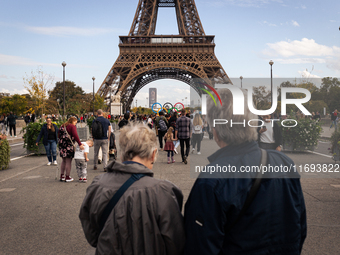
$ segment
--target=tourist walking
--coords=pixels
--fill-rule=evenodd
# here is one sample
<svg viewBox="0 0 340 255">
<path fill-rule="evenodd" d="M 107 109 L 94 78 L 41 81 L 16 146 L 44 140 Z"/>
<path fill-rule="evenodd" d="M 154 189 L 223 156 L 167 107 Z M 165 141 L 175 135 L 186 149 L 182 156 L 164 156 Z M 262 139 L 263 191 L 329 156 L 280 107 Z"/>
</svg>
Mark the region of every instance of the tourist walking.
<svg viewBox="0 0 340 255">
<path fill-rule="evenodd" d="M 189 154 L 190 149 L 190 145 L 191 127 L 191 122 L 190 118 L 186 117 L 186 110 L 182 109 L 181 113 L 181 117 L 176 120 L 175 140 L 179 139 L 181 148 L 181 152 L 182 162 L 187 165 L 187 158 Z M 184 145 L 186 147 L 186 151 L 184 147 Z"/>
<path fill-rule="evenodd" d="M 333 126 L 334 125 L 335 127 L 335 131 L 337 131 L 337 126 L 338 112 L 336 108 L 334 111 L 334 112 L 331 113 L 331 121 L 330 130 Z"/>
<path fill-rule="evenodd" d="M 79 217 L 87 240 L 91 246 L 96 247 L 96 254 L 118 254 L 173 255 L 183 254 L 185 239 L 182 214 L 181 213 L 183 197 L 182 192 L 169 181 L 154 179 L 152 169 L 157 157 L 157 138 L 153 130 L 143 124 L 125 126 L 120 132 L 119 145 L 122 157 L 122 163 L 113 160 L 107 167 L 107 172 L 94 178 L 92 184 L 87 188 L 85 197 L 80 209 Z M 118 201 L 109 206 L 109 201 Z"/>
<path fill-rule="evenodd" d="M 31 119 L 30 115 L 28 112 L 24 118 L 24 120 L 26 124 L 26 126 L 30 123 Z"/>
<path fill-rule="evenodd" d="M 160 111 L 159 116 L 156 118 L 155 125 L 157 131 L 159 143 L 160 145 L 160 149 L 163 150 L 163 138 L 166 132 L 167 132 L 168 126 L 168 122 L 164 115 L 164 112 L 162 111 Z"/>
<path fill-rule="evenodd" d="M 174 135 L 173 131 L 174 131 L 173 127 L 169 127 L 169 128 L 167 132 L 164 137 L 165 142 L 164 151 L 167 151 L 167 154 L 168 164 L 173 163 L 175 163 L 174 156 L 174 139 Z M 171 159 L 170 157 L 171 155 Z"/>
<path fill-rule="evenodd" d="M 52 119 L 49 117 L 47 117 L 46 122 L 42 127 L 36 141 L 36 145 L 38 146 L 40 140 L 43 136 L 43 142 L 48 160 L 48 164 L 46 165 L 52 165 L 52 160 L 54 165 L 57 165 L 57 159 L 56 161 L 57 151 L 58 131 L 58 127 L 54 124 L 52 123 Z"/>
<path fill-rule="evenodd" d="M 18 117 L 14 114 L 12 113 L 14 112 L 10 112 L 10 114 L 7 118 L 7 124 L 8 122 L 10 136 L 12 137 L 12 133 L 13 135 L 14 133 L 14 137 L 18 137 L 16 135 L 16 119 L 18 119 Z M 13 133 L 12 132 L 13 130 Z"/>
<path fill-rule="evenodd" d="M 102 151 L 103 166 L 105 170 L 107 165 L 108 155 L 108 149 L 111 131 L 111 126 L 110 121 L 103 116 L 103 112 L 100 108 L 97 112 L 97 118 L 93 121 L 92 126 L 92 134 L 94 142 L 94 170 L 97 170 L 98 156 L 100 148 Z"/>
<path fill-rule="evenodd" d="M 76 143 L 78 143 L 80 150 L 84 150 L 84 147 L 81 142 L 77 133 L 76 125 L 77 123 L 77 118 L 73 117 L 70 117 L 67 122 L 62 125 L 59 130 L 59 145 L 60 157 L 62 158 L 61 169 L 60 181 L 72 182 L 73 178 L 70 176 L 72 159 L 74 158 Z"/>
<path fill-rule="evenodd" d="M 34 123 L 35 121 L 35 113 L 32 113 L 31 118 L 31 122 Z"/>
<path fill-rule="evenodd" d="M 6 124 L 5 126 L 6 121 L 6 117 L 5 113 L 4 113 L 0 115 L 0 130 L 1 134 L 6 134 Z"/>
<path fill-rule="evenodd" d="M 247 123 L 257 117 L 245 106 L 244 115 L 234 115 L 232 106 L 233 100 L 233 94 L 227 89 L 219 89 L 217 92 L 222 100 L 221 104 L 216 105 L 211 98 L 207 98 L 207 116 L 217 145 L 219 149 L 208 158 L 210 164 L 205 168 L 217 171 L 202 171 L 196 180 L 185 206 L 185 220 L 186 242 L 184 255 L 226 255 L 255 254 L 259 255 L 272 254 L 292 255 L 301 253 L 307 230 L 306 209 L 299 174 L 295 170 L 290 173 L 282 171 L 276 171 L 268 172 L 263 176 L 261 172 L 242 172 L 241 169 L 254 169 L 253 167 L 267 166 L 276 169 L 289 168 L 295 165 L 293 161 L 283 153 L 272 150 L 263 150 L 258 147 L 256 127 L 239 125 L 220 124 L 213 127 L 214 119 L 231 120 L 235 123 Z M 247 93 L 244 91 L 244 98 L 247 103 Z M 234 169 L 236 171 L 228 171 L 228 167 Z M 218 171 L 218 167 L 225 169 Z"/>
<path fill-rule="evenodd" d="M 200 150 L 201 148 L 201 142 L 203 138 L 204 133 L 203 132 L 203 123 L 202 118 L 201 118 L 199 113 L 196 113 L 194 119 L 193 118 L 192 133 L 192 153 L 194 153 L 196 145 L 197 145 L 197 154 L 201 154 Z"/>
</svg>

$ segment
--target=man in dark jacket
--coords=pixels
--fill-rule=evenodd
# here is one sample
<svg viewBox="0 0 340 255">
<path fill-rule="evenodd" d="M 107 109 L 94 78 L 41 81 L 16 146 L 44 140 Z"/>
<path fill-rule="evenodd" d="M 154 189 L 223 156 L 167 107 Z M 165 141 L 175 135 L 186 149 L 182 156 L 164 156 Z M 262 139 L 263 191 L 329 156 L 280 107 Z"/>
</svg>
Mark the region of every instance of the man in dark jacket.
<svg viewBox="0 0 340 255">
<path fill-rule="evenodd" d="M 207 107 L 207 117 L 219 149 L 208 158 L 210 164 L 201 172 L 192 189 L 185 207 L 185 227 L 187 240 L 184 254 L 201 255 L 217 255 L 226 254 L 231 255 L 250 254 L 255 255 L 276 254 L 287 255 L 300 254 L 306 235 L 306 212 L 303 194 L 298 173 L 274 172 L 269 173 L 263 176 L 258 190 L 245 213 L 237 220 L 253 185 L 253 181 L 260 169 L 261 152 L 256 142 L 257 138 L 256 128 L 247 125 L 248 121 L 256 118 L 245 105 L 245 115 L 233 115 L 233 109 L 229 105 L 234 101 L 231 92 L 226 89 L 219 89 L 218 93 L 222 99 L 223 106 L 218 103 L 217 107 L 209 97 Z M 283 153 L 273 150 L 267 150 L 267 166 L 288 168 L 295 163 Z M 229 120 L 228 124 L 216 124 L 214 120 Z M 256 169 L 252 172 L 246 172 L 246 169 Z M 247 96 L 244 92 L 245 102 L 247 102 Z M 215 168 L 215 172 L 206 170 Z M 224 171 L 217 170 L 224 167 Z M 235 124 L 231 125 L 230 120 Z"/>
<path fill-rule="evenodd" d="M 118 124 L 120 130 L 122 128 L 126 125 L 128 125 L 130 117 L 130 113 L 125 113 L 124 116 L 124 117 Z"/>
<path fill-rule="evenodd" d="M 24 118 L 24 120 L 26 124 L 26 127 L 30 122 L 31 118 L 29 113 L 27 113 L 27 114 Z"/>
<path fill-rule="evenodd" d="M 257 128 L 258 134 L 258 143 L 260 148 L 265 149 L 270 149 L 280 151 L 282 150 L 282 135 L 281 130 L 279 126 L 276 121 L 271 121 L 271 115 L 265 115 L 261 117 L 262 123 L 260 120 L 259 126 L 263 126 Z"/>
<path fill-rule="evenodd" d="M 14 112 L 10 112 L 10 114 L 7 118 L 7 120 L 10 132 L 10 136 L 12 137 L 12 129 L 14 133 L 15 138 L 16 136 L 17 138 L 16 133 L 16 119 L 18 119 L 18 117 L 14 114 L 12 113 Z"/>
</svg>

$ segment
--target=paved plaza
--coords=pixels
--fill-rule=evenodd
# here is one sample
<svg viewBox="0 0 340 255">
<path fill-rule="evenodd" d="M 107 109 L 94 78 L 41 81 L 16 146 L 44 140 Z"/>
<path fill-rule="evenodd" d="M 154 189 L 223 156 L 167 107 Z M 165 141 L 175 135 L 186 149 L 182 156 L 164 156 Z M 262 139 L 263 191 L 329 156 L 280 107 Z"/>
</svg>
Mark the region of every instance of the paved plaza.
<svg viewBox="0 0 340 255">
<path fill-rule="evenodd" d="M 45 156 L 38 156 L 20 157 L 23 151 L 18 141 L 12 144 L 12 153 L 16 153 L 10 165 L 10 169 L 0 172 L 0 254 L 94 254 L 94 250 L 86 241 L 78 217 L 79 209 L 85 195 L 86 189 L 96 175 L 103 173 L 102 165 L 98 165 L 98 171 L 93 170 L 93 160 L 88 163 L 88 184 L 76 182 L 69 183 L 59 182 L 56 178 L 58 168 L 54 166 L 46 166 L 47 161 Z M 307 209 L 308 231 L 303 250 L 303 255 L 326 254 L 332 255 L 340 253 L 340 246 L 339 242 L 340 234 L 340 173 L 327 174 L 309 173 L 301 179 Z M 175 155 L 176 164 L 167 164 L 166 152 L 159 152 L 158 158 L 153 170 L 156 178 L 168 180 L 176 184 L 183 192 L 186 201 L 195 179 L 190 177 L 190 165 L 185 165 L 181 163 L 180 155 Z M 320 152 L 312 153 L 287 153 L 297 165 L 304 164 L 331 164 L 335 162 L 324 152 L 328 146 L 327 141 L 323 141 L 319 146 Z M 209 155 L 217 148 L 214 141 L 204 138 L 202 146 L 202 155 L 191 154 L 188 162 L 207 162 L 205 155 Z M 76 179 L 76 170 L 73 162 L 71 176 Z M 91 147 L 89 159 L 93 159 L 93 149 Z M 120 132 L 116 132 L 117 139 Z"/>
</svg>

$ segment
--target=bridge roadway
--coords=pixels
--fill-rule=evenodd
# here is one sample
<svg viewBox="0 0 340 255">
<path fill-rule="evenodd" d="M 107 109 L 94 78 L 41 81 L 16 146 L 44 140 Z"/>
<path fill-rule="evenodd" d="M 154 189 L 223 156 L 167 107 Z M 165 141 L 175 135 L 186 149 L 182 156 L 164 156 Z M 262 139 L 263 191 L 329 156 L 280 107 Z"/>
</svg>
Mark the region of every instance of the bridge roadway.
<svg viewBox="0 0 340 255">
<path fill-rule="evenodd" d="M 96 175 L 102 174 L 102 165 L 98 165 L 100 170 L 94 171 L 92 160 L 88 165 L 88 184 L 75 182 L 69 183 L 63 183 L 55 180 L 57 167 L 46 165 L 47 161 L 45 156 L 34 156 L 22 157 L 25 153 L 20 141 L 11 145 L 12 151 L 12 159 L 9 170 L 0 171 L 0 254 L 94 254 L 94 249 L 86 242 L 78 216 L 80 206 L 85 195 L 86 189 Z M 339 241 L 340 235 L 340 173 L 310 173 L 301 180 L 307 208 L 308 228 L 308 235 L 303 250 L 303 255 L 340 254 L 340 245 Z M 189 165 L 182 164 L 179 155 L 175 155 L 176 163 L 167 165 L 166 152 L 160 152 L 157 161 L 154 166 L 155 177 L 169 180 L 179 186 L 183 192 L 186 200 L 195 179 L 190 177 Z M 304 164 L 334 164 L 327 150 L 330 146 L 328 140 L 322 140 L 315 153 L 287 153 L 297 165 Z M 210 155 L 216 148 L 216 144 L 211 140 L 203 139 L 202 155 L 193 154 L 189 157 L 191 162 L 206 162 L 206 155 Z M 76 173 L 74 163 L 72 169 L 72 176 L 76 179 Z M 93 147 L 90 151 L 90 159 L 93 158 Z"/>
</svg>

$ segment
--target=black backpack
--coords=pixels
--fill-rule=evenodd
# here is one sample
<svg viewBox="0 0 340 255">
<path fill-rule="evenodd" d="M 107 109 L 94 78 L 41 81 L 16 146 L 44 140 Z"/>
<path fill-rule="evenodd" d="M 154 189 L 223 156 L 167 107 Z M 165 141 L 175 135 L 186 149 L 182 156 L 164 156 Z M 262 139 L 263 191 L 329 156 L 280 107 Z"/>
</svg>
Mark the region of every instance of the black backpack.
<svg viewBox="0 0 340 255">
<path fill-rule="evenodd" d="M 100 122 L 96 119 L 95 119 L 92 124 L 92 135 L 94 139 L 100 139 L 104 137 L 103 127 L 101 122 Z"/>
<path fill-rule="evenodd" d="M 162 131 L 167 131 L 167 126 L 164 120 L 161 118 L 159 121 L 159 129 Z"/>
</svg>

